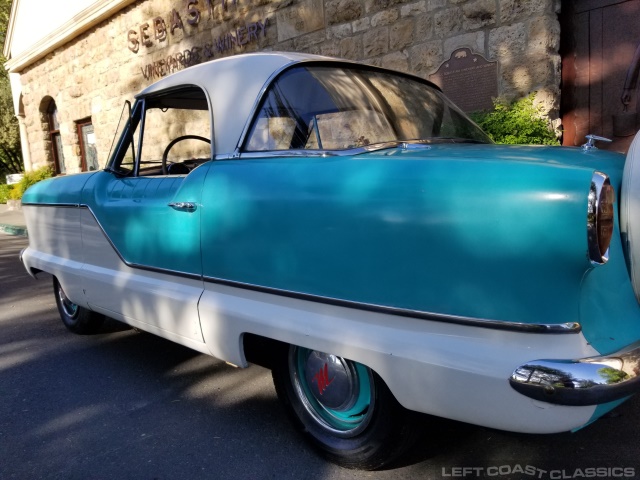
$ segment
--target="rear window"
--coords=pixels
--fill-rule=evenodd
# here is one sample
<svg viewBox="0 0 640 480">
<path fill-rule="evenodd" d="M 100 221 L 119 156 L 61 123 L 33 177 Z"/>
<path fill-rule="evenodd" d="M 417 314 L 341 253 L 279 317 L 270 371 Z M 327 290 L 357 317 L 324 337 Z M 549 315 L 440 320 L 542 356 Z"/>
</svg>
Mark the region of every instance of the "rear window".
<svg viewBox="0 0 640 480">
<path fill-rule="evenodd" d="M 491 143 L 486 135 L 438 90 L 427 83 L 404 75 L 367 69 L 336 67 L 303 66 L 294 68 L 282 74 L 270 87 L 262 102 L 245 144 L 244 151 L 297 150 L 342 150 L 389 142 L 406 141 L 467 141 Z"/>
</svg>

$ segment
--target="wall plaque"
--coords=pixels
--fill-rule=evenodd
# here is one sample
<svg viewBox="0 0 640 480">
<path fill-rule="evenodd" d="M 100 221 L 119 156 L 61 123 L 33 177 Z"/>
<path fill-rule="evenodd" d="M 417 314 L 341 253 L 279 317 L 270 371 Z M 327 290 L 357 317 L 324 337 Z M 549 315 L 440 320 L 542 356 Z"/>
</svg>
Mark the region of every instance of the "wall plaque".
<svg viewBox="0 0 640 480">
<path fill-rule="evenodd" d="M 442 88 L 443 92 L 457 104 L 463 111 L 468 112 L 489 109 L 493 107 L 492 99 L 498 96 L 497 62 L 489 62 L 481 55 L 472 53 L 469 48 L 461 48 L 452 52 L 450 59 L 444 62 L 435 73 L 429 76 L 430 80 Z"/>
</svg>

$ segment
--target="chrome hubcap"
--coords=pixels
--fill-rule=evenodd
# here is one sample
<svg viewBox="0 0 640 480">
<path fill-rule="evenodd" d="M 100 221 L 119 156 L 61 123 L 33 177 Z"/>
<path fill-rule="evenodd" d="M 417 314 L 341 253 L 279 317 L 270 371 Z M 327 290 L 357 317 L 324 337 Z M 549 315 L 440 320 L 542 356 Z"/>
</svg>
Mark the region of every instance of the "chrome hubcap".
<svg viewBox="0 0 640 480">
<path fill-rule="evenodd" d="M 306 410 L 321 427 L 338 436 L 349 437 L 356 435 L 366 428 L 373 412 L 375 401 L 374 383 L 371 371 L 365 366 L 331 354 L 292 346 L 289 355 L 289 366 L 294 389 Z"/>
<path fill-rule="evenodd" d="M 316 400 L 323 406 L 331 409 L 344 411 L 352 407 L 357 397 L 359 387 L 353 365 L 339 357 L 316 351 L 312 351 L 307 358 L 304 373 L 307 384 Z"/>
<path fill-rule="evenodd" d="M 75 317 L 78 312 L 78 305 L 70 301 L 65 294 L 61 286 L 58 284 L 58 294 L 62 308 L 66 315 L 71 318 Z"/>
</svg>

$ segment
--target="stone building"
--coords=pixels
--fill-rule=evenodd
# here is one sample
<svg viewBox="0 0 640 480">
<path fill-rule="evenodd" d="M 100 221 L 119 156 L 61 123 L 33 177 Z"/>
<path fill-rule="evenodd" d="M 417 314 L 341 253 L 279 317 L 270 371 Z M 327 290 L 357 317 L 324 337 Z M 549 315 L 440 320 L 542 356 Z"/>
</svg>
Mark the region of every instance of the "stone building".
<svg viewBox="0 0 640 480">
<path fill-rule="evenodd" d="M 560 124 L 561 70 L 561 23 L 558 15 L 566 2 L 555 0 L 133 0 L 67 0 L 62 8 L 58 3 L 42 0 L 14 0 L 4 51 L 11 78 L 16 113 L 20 121 L 26 170 L 52 163 L 58 173 L 71 173 L 99 168 L 105 165 L 124 101 L 154 81 L 170 73 L 204 61 L 245 52 L 272 50 L 295 51 L 342 57 L 438 79 L 435 75 L 448 61 L 471 54 L 493 68 L 489 93 L 513 99 L 534 92 L 549 118 Z"/>
</svg>

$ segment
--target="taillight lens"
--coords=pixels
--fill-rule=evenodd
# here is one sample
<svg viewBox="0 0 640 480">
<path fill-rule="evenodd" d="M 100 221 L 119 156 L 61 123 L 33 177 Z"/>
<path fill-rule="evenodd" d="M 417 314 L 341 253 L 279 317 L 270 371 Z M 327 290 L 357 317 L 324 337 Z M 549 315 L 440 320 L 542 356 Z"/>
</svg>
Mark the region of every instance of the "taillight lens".
<svg viewBox="0 0 640 480">
<path fill-rule="evenodd" d="M 607 262 L 609 257 L 609 248 L 612 237 L 614 228 L 614 212 L 615 192 L 614 188 L 610 185 L 609 177 L 605 174 L 600 172 L 595 172 L 592 178 L 588 201 L 588 226 L 587 224 L 589 259 L 596 264 L 603 264 Z"/>
</svg>

